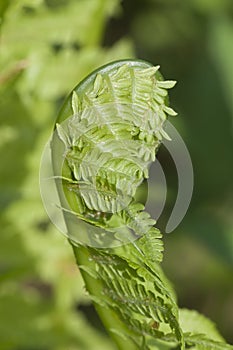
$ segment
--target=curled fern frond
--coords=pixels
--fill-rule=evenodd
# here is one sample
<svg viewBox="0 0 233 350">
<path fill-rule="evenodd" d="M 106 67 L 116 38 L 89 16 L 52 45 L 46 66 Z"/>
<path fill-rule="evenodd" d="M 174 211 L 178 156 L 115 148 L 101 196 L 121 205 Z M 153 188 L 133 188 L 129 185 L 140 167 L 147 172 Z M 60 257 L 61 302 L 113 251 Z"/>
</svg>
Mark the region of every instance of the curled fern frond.
<svg viewBox="0 0 233 350">
<path fill-rule="evenodd" d="M 70 233 L 70 241 L 88 291 L 104 324 L 121 350 L 137 350 L 164 349 L 205 349 L 223 349 L 218 341 L 212 341 L 194 332 L 183 332 L 179 320 L 179 311 L 173 289 L 164 275 L 160 266 L 163 250 L 162 235 L 155 226 L 155 222 L 145 210 L 144 205 L 138 196 L 139 190 L 149 175 L 149 167 L 156 157 L 156 153 L 163 138 L 170 138 L 164 130 L 166 118 L 177 114 L 168 106 L 167 90 L 175 85 L 175 81 L 164 81 L 159 72 L 159 66 L 154 67 L 146 62 L 134 60 L 126 60 L 112 63 L 95 71 L 77 86 L 67 100 L 57 120 L 56 129 L 57 135 L 52 146 L 55 178 L 62 180 L 62 187 L 59 187 L 61 203 L 64 214 L 68 212 L 79 219 L 78 223 L 86 223 L 74 226 L 70 217 L 65 217 L 68 233 L 72 230 L 80 231 L 78 241 Z M 83 229 L 88 236 L 90 241 L 82 242 Z"/>
<path fill-rule="evenodd" d="M 133 231 L 136 237 L 142 236 L 150 231 L 155 222 L 150 216 L 142 210 L 136 210 L 135 196 L 139 187 L 148 176 L 149 165 L 155 160 L 155 155 L 161 141 L 162 137 L 168 137 L 163 128 L 168 114 L 175 114 L 167 105 L 167 89 L 173 87 L 175 82 L 164 82 L 158 72 L 159 67 L 154 67 L 142 62 L 125 61 L 118 63 L 115 69 L 100 69 L 92 78 L 91 84 L 82 83 L 75 89 L 69 102 L 70 114 L 64 122 L 57 123 L 57 132 L 65 147 L 64 166 L 74 181 L 68 184 L 64 183 L 68 191 L 77 197 L 76 203 L 81 203 L 80 208 L 71 208 L 86 220 L 90 211 L 110 214 L 105 222 L 106 229 L 112 228 L 112 223 L 118 223 Z M 161 250 L 157 257 L 160 261 Z"/>
</svg>

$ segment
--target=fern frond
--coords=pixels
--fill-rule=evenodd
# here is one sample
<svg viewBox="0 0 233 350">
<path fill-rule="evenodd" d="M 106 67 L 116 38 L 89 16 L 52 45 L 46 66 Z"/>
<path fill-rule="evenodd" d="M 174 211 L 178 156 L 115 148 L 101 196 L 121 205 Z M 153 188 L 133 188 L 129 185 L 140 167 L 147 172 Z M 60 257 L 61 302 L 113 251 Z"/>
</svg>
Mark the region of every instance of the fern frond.
<svg viewBox="0 0 233 350">
<path fill-rule="evenodd" d="M 159 274 L 148 272 L 146 268 L 143 264 L 139 264 L 128 261 L 118 255 L 90 248 L 90 258 L 93 263 L 93 270 L 85 271 L 92 277 L 95 272 L 95 277 L 103 281 L 103 285 L 102 294 L 99 298 L 99 303 L 106 306 L 117 314 L 123 322 L 127 324 L 130 330 L 132 330 L 141 341 L 146 335 L 161 337 L 165 334 L 159 330 L 154 328 L 153 324 L 165 323 L 170 326 L 170 330 L 175 332 L 178 341 L 182 341 L 182 334 L 177 319 L 177 307 L 169 292 L 164 286 Z"/>
<path fill-rule="evenodd" d="M 54 162 L 54 178 L 61 180 L 61 207 L 65 217 L 71 243 L 87 289 L 103 322 L 118 345 L 119 350 L 176 350 L 190 349 L 203 350 L 233 350 L 232 346 L 226 344 L 211 322 L 196 312 L 178 309 L 175 294 L 160 265 L 163 255 L 163 245 L 161 232 L 155 227 L 156 222 L 151 217 L 137 197 L 144 182 L 148 178 L 150 165 L 155 159 L 156 153 L 163 138 L 170 139 L 164 129 L 164 125 L 168 116 L 175 116 L 176 112 L 167 105 L 167 90 L 175 85 L 175 81 L 164 81 L 158 71 L 159 66 L 153 67 L 148 63 L 130 60 L 111 64 L 98 70 L 78 85 L 66 102 L 56 125 L 57 132 L 52 149 Z M 83 222 L 80 226 L 84 232 L 77 234 L 71 230 L 80 230 L 69 219 L 72 215 Z M 82 243 L 82 234 L 89 238 Z M 58 155 L 60 161 L 56 162 Z"/>
<path fill-rule="evenodd" d="M 62 125 L 58 125 L 58 134 L 66 147 L 66 161 L 75 179 L 79 181 L 87 181 L 90 185 L 90 190 L 85 190 L 86 195 L 79 189 L 75 194 L 81 197 L 87 210 L 103 211 L 102 188 L 93 191 L 93 186 L 96 186 L 96 177 L 105 178 L 115 189 L 115 197 L 119 196 L 119 193 L 133 196 L 144 178 L 148 178 L 148 169 L 151 162 L 155 160 L 155 153 L 163 136 L 168 137 L 163 130 L 163 124 L 166 118 L 165 110 L 166 86 L 170 88 L 173 83 L 169 82 L 162 87 L 155 75 L 159 67 L 151 67 L 143 69 L 133 68 L 128 64 L 124 64 L 111 74 L 97 74 L 92 84 L 80 95 L 73 93 L 71 104 L 74 115 L 70 119 L 64 130 L 62 130 Z M 134 224 L 130 226 L 137 234 L 137 220 L 144 222 L 142 214 L 138 214 Z M 128 198 L 126 202 L 122 197 L 122 203 L 129 203 Z M 156 112 L 152 108 L 153 104 Z M 109 208 L 109 204 L 104 207 Z"/>
<path fill-rule="evenodd" d="M 105 228 L 105 233 L 113 236 L 121 245 L 117 248 L 105 251 L 101 249 L 80 246 L 74 249 L 78 262 L 81 256 L 80 266 L 89 291 L 95 303 L 100 307 L 111 311 L 115 321 L 114 333 L 131 340 L 132 349 L 150 349 L 146 344 L 147 337 L 162 339 L 166 334 L 159 329 L 165 323 L 182 349 L 183 347 L 183 335 L 178 320 L 178 308 L 171 289 L 158 264 L 162 259 L 163 246 L 160 233 L 154 226 L 156 222 L 144 210 L 144 206 L 134 200 L 137 189 L 148 176 L 148 170 L 163 137 L 168 137 L 163 129 L 167 114 L 173 114 L 172 110 L 166 108 L 167 89 L 172 87 L 173 82 L 162 82 L 158 72 L 159 66 L 153 67 L 146 64 L 142 67 L 127 62 L 118 65 L 117 69 L 102 71 L 93 76 L 92 83 L 73 93 L 70 104 L 72 116 L 62 124 L 57 125 L 58 135 L 65 147 L 64 158 L 65 178 L 69 172 L 72 180 L 62 182 L 68 201 L 71 195 L 81 203 L 82 212 L 74 200 L 70 201 L 73 212 L 77 212 L 78 217 L 94 226 L 93 214 L 97 219 L 104 214 L 104 220 L 100 220 L 97 226 Z M 100 281 L 97 290 L 91 287 L 96 279 Z"/>
</svg>

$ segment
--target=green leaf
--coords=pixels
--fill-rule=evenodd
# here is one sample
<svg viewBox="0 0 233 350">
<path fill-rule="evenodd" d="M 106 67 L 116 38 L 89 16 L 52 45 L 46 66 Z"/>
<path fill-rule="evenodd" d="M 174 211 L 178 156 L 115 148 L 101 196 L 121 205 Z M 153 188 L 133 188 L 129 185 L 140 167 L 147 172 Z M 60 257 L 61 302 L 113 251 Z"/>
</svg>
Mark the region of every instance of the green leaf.
<svg viewBox="0 0 233 350">
<path fill-rule="evenodd" d="M 221 342 L 213 340 L 202 334 L 203 333 L 195 334 L 185 333 L 184 336 L 185 342 L 189 348 L 191 345 L 191 349 L 196 350 L 232 350 L 233 348 L 233 346 L 229 345 L 224 342 Z"/>
<path fill-rule="evenodd" d="M 216 328 L 215 324 L 207 318 L 196 311 L 193 310 L 181 309 L 179 311 L 179 319 L 181 327 L 184 332 L 197 333 L 205 334 L 208 337 L 215 341 L 224 342 L 224 340 Z"/>
</svg>

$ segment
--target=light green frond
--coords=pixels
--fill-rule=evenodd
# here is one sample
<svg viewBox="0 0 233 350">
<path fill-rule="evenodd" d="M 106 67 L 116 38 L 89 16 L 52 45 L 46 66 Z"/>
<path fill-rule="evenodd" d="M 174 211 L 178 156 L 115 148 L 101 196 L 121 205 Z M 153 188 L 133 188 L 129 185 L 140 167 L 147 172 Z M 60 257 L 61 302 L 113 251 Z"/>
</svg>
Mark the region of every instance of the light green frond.
<svg viewBox="0 0 233 350">
<path fill-rule="evenodd" d="M 146 272 L 146 268 L 136 264 L 130 266 L 126 260 L 117 255 L 107 254 L 103 251 L 97 251 L 92 248 L 90 258 L 94 263 L 93 268 L 97 272 L 98 276 L 103 282 L 102 297 L 101 302 L 108 305 L 108 308 L 112 309 L 119 315 L 123 322 L 127 323 L 129 328 L 135 332 L 139 339 L 147 335 L 161 338 L 165 334 L 159 328 L 160 323 L 168 323 L 170 326 L 170 331 L 174 331 L 179 342 L 182 337 L 181 331 L 178 324 L 176 314 L 175 304 L 168 291 L 162 283 L 159 275 L 151 274 L 150 272 Z M 153 324 L 158 324 L 158 329 L 153 328 Z M 92 277 L 92 271 L 86 271 Z"/>
<path fill-rule="evenodd" d="M 95 303 L 101 308 L 100 313 L 111 310 L 114 320 L 118 320 L 118 326 L 112 327 L 113 333 L 130 340 L 133 345 L 132 349 L 151 349 L 147 344 L 148 339 L 159 339 L 163 342 L 169 333 L 173 336 L 172 342 L 177 344 L 180 350 L 184 348 L 183 334 L 178 321 L 178 309 L 173 292 L 159 265 L 162 259 L 163 250 L 162 235 L 154 226 L 156 223 L 144 209 L 144 204 L 136 202 L 135 195 L 139 187 L 148 176 L 148 170 L 163 137 L 169 138 L 163 129 L 168 114 L 176 114 L 167 105 L 167 90 L 173 86 L 174 82 L 163 82 L 158 72 L 159 66 L 153 67 L 149 65 L 135 66 L 129 61 L 118 65 L 117 69 L 100 71 L 93 76 L 92 83 L 84 85 L 83 89 L 77 88 L 71 99 L 73 116 L 67 120 L 63 131 L 62 125 L 58 125 L 58 134 L 66 149 L 64 166 L 71 174 L 71 181 L 63 181 L 64 188 L 68 201 L 71 195 L 80 205 L 75 205 L 75 200 L 69 202 L 77 216 L 92 225 L 105 228 L 107 234 L 119 241 L 128 234 L 125 244 L 113 249 L 106 250 L 82 246 L 73 247 L 79 263 L 80 259 L 81 270 L 87 282 L 87 287 Z M 92 288 L 96 283 L 98 279 L 98 288 Z"/>
</svg>

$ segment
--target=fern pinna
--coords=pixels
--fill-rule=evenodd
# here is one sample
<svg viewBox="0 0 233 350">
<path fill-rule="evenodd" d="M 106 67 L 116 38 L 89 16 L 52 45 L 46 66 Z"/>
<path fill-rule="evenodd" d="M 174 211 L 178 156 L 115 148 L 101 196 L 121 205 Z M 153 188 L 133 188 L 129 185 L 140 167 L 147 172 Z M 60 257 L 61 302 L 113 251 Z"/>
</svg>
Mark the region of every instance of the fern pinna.
<svg viewBox="0 0 233 350">
<path fill-rule="evenodd" d="M 177 115 L 168 105 L 167 90 L 175 85 L 175 81 L 164 81 L 158 70 L 159 66 L 154 67 L 149 63 L 138 60 L 125 60 L 112 63 L 97 70 L 78 85 L 66 101 L 57 119 L 55 136 L 52 143 L 52 154 L 55 177 L 61 182 L 57 185 L 71 244 L 88 291 L 105 326 L 115 341 L 119 349 L 135 350 L 140 349 L 231 349 L 219 338 L 210 340 L 205 333 L 201 335 L 197 332 L 184 332 L 179 321 L 179 311 L 174 293 L 160 266 L 163 248 L 160 231 L 154 226 L 155 222 L 145 210 L 140 190 L 148 177 L 149 166 L 153 162 L 162 138 L 169 138 L 164 129 L 164 124 L 168 115 Z"/>
</svg>

